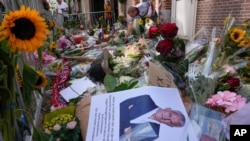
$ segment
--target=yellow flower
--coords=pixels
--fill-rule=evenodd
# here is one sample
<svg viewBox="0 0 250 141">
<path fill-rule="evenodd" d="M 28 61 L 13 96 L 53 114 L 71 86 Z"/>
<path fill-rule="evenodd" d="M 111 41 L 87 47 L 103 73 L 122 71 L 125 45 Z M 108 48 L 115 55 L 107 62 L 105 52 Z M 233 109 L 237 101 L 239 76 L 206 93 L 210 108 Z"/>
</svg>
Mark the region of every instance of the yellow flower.
<svg viewBox="0 0 250 141">
<path fill-rule="evenodd" d="M 238 45 L 240 47 L 250 47 L 250 40 L 249 39 L 245 39 L 241 41 L 240 42 Z"/>
<path fill-rule="evenodd" d="M 246 33 L 246 31 L 239 28 L 233 28 L 230 34 L 230 38 L 236 43 L 238 43 L 242 40 L 243 40 Z"/>
<path fill-rule="evenodd" d="M 143 25 L 143 20 L 141 19 L 139 19 L 138 22 L 139 25 Z"/>
<path fill-rule="evenodd" d="M 7 14 L 5 15 L 1 26 L 0 27 L 0 41 L 5 40 L 3 39 L 8 39 L 8 44 L 13 52 L 16 51 L 22 52 L 23 51 L 32 52 L 36 50 L 40 47 L 43 46 L 44 42 L 47 38 L 46 34 L 48 31 L 45 19 L 40 16 L 39 17 L 39 12 L 36 10 L 32 10 L 28 7 L 26 7 L 22 5 L 20 10 L 16 11 L 11 11 Z"/>
<path fill-rule="evenodd" d="M 58 45 L 54 42 L 51 42 L 49 47 L 50 49 L 51 50 L 56 48 L 57 46 Z"/>
<path fill-rule="evenodd" d="M 53 29 L 55 25 L 55 22 L 53 21 L 48 21 L 48 23 L 47 24 L 49 29 Z"/>
<path fill-rule="evenodd" d="M 242 26 L 245 28 L 247 28 L 248 24 L 245 22 L 241 24 L 243 25 Z"/>
<path fill-rule="evenodd" d="M 99 19 L 99 21 L 103 20 L 103 16 L 100 16 Z"/>
<path fill-rule="evenodd" d="M 57 33 L 60 35 L 63 33 L 64 29 L 65 28 L 59 27 L 57 29 Z"/>
<path fill-rule="evenodd" d="M 159 24 L 160 24 L 160 18 L 158 16 L 156 23 Z"/>
<path fill-rule="evenodd" d="M 146 18 L 145 21 L 147 23 L 151 22 L 150 21 L 150 18 Z"/>
<path fill-rule="evenodd" d="M 37 73 L 39 77 L 35 85 L 36 88 L 41 88 L 46 86 L 47 85 L 47 81 L 46 77 L 41 71 L 37 71 Z"/>
</svg>

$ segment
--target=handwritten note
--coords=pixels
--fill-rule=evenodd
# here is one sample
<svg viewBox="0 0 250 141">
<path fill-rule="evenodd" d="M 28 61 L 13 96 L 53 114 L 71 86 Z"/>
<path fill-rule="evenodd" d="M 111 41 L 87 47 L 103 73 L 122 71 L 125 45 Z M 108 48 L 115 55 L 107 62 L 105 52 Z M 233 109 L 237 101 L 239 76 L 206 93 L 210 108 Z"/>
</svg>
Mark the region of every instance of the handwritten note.
<svg viewBox="0 0 250 141">
<path fill-rule="evenodd" d="M 68 102 L 69 102 L 69 100 L 77 97 L 81 95 L 89 88 L 95 87 L 96 85 L 90 80 L 86 77 L 82 77 L 84 78 L 74 80 L 70 86 L 60 91 L 60 95 Z"/>
</svg>

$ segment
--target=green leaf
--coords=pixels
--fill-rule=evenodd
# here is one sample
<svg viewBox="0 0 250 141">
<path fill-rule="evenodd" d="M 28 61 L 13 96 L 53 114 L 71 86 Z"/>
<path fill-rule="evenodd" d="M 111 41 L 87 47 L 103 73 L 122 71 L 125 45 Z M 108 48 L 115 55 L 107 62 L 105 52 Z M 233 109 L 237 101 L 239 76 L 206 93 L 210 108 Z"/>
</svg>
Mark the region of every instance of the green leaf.
<svg viewBox="0 0 250 141">
<path fill-rule="evenodd" d="M 39 61 L 39 68 L 42 68 L 42 47 L 41 47 L 37 49 Z"/>
<path fill-rule="evenodd" d="M 39 77 L 36 71 L 32 68 L 26 64 L 24 62 L 23 69 L 23 95 L 25 102 L 29 107 L 32 101 L 33 93 L 33 92 L 35 88 L 36 87 L 34 87 Z"/>
<path fill-rule="evenodd" d="M 6 72 L 7 74 L 7 66 L 2 62 L 4 61 L 0 60 L 0 82 L 4 81 L 4 80 L 8 80 L 5 78 L 7 77 Z M 0 84 L 1 84 L 2 83 L 0 83 Z"/>
<path fill-rule="evenodd" d="M 126 83 L 122 83 L 120 84 L 114 88 L 114 91 L 118 91 L 127 90 L 128 88 L 128 84 Z"/>
<path fill-rule="evenodd" d="M 106 74 L 104 78 L 104 85 L 107 91 L 109 92 L 113 91 L 117 84 L 116 78 L 113 76 L 109 74 Z"/>
<path fill-rule="evenodd" d="M 32 137 L 33 140 L 36 141 L 49 141 L 50 137 L 51 136 L 47 134 L 42 131 L 42 129 L 33 128 L 33 132 L 34 130 Z"/>
<path fill-rule="evenodd" d="M 138 81 L 133 81 L 133 80 L 129 83 L 128 88 L 129 89 L 131 89 L 136 87 L 138 83 Z"/>
</svg>

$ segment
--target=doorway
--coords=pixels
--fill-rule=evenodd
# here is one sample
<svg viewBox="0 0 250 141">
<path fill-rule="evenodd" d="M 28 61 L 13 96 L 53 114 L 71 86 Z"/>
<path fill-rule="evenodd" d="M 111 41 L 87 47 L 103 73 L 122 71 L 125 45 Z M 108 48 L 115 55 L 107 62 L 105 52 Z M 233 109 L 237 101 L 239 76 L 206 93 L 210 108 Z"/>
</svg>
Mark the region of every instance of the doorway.
<svg viewBox="0 0 250 141">
<path fill-rule="evenodd" d="M 104 1 L 105 0 L 91 0 L 91 12 L 104 11 L 104 3 L 105 5 Z"/>
</svg>

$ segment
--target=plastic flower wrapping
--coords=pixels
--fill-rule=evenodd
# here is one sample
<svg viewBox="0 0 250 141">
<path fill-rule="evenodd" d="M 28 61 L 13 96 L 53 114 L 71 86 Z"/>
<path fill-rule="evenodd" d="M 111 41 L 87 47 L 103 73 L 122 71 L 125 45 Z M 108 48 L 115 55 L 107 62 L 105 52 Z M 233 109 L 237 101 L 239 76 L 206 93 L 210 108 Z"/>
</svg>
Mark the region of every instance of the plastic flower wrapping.
<svg viewBox="0 0 250 141">
<path fill-rule="evenodd" d="M 186 54 L 185 58 L 189 60 L 188 83 L 189 81 L 188 90 L 189 94 L 195 102 L 226 114 L 228 115 L 235 112 L 245 105 L 249 101 L 249 97 L 250 93 L 246 91 L 246 88 L 249 84 L 249 76 L 247 71 L 249 68 L 249 39 L 250 35 L 249 28 L 249 20 L 244 21 L 242 25 L 235 25 L 234 17 L 228 16 L 225 20 L 223 29 L 218 29 L 215 26 L 211 32 L 210 38 L 208 32 L 205 28 L 200 29 L 191 41 L 187 44 L 186 49 Z"/>
</svg>

